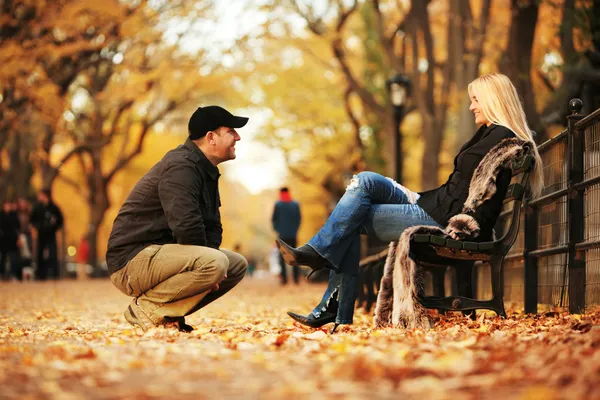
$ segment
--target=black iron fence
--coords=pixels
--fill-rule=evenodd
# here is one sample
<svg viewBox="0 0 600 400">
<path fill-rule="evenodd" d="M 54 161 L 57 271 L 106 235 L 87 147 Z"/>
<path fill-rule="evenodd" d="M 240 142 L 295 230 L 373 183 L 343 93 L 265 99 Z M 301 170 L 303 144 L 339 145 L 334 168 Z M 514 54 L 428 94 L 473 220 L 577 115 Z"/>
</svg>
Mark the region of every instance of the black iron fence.
<svg viewBox="0 0 600 400">
<path fill-rule="evenodd" d="M 543 162 L 544 180 L 544 189 L 541 197 L 525 203 L 518 237 L 504 261 L 504 300 L 523 303 L 527 313 L 537 313 L 538 304 L 568 307 L 571 313 L 583 313 L 587 307 L 600 305 L 600 109 L 587 116 L 580 115 L 583 104 L 579 99 L 574 99 L 568 104 L 572 114 L 567 117 L 568 125 L 566 129 L 538 147 Z M 482 264 L 475 267 L 477 297 L 483 299 L 491 297 L 489 266 Z M 504 210 L 499 219 L 496 231 L 501 236 L 503 228 L 508 227 L 510 210 Z M 384 252 L 378 253 L 362 260 L 361 265 L 380 263 Z M 453 292 L 452 274 L 446 274 L 446 293 Z M 376 282 L 381 277 L 377 268 L 369 273 Z M 432 291 L 431 277 L 426 277 L 426 291 Z M 367 309 L 370 304 L 369 298 L 372 293 L 363 293 L 362 299 L 367 301 Z"/>
<path fill-rule="evenodd" d="M 504 268 L 505 272 L 504 299 L 510 301 L 524 302 L 526 312 L 535 313 L 539 304 L 567 307 L 571 313 L 583 313 L 586 307 L 600 304 L 600 128 L 600 109 L 585 117 L 580 114 L 583 105 L 579 99 L 572 99 L 569 104 L 572 114 L 568 116 L 568 126 L 562 132 L 538 147 L 543 163 L 545 185 L 542 196 L 525 204 L 525 210 L 518 239 L 506 258 Z M 486 272 L 480 270 L 480 281 L 484 284 Z M 483 297 L 487 296 L 483 289 L 478 294 Z M 500 227 L 507 222 L 500 220 Z"/>
</svg>

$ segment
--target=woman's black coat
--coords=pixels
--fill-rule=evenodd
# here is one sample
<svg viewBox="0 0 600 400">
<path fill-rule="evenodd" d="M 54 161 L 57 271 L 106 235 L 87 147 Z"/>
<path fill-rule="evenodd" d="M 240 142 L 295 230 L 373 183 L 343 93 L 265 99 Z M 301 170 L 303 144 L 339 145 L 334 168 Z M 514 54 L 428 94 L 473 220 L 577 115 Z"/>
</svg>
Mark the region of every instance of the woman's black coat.
<svg viewBox="0 0 600 400">
<path fill-rule="evenodd" d="M 446 227 L 450 218 L 461 213 L 464 204 L 468 196 L 471 179 L 475 170 L 485 155 L 497 144 L 504 139 L 516 137 L 514 133 L 509 129 L 503 126 L 493 124 L 488 127 L 484 124 L 469 141 L 465 143 L 454 160 L 454 169 L 446 183 L 436 189 L 420 193 L 421 196 L 417 202 L 432 218 L 442 226 Z M 489 240 L 496 220 L 501 211 L 504 198 L 511 179 L 511 173 L 507 170 L 502 170 L 497 177 L 497 191 L 495 195 L 478 207 L 474 216 L 480 226 L 480 234 L 477 240 Z"/>
</svg>

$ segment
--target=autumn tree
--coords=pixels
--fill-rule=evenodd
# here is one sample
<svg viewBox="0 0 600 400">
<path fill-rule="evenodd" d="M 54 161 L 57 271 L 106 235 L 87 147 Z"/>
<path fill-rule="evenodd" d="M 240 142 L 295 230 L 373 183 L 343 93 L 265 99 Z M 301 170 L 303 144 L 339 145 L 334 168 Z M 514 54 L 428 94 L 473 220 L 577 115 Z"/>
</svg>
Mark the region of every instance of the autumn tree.
<svg viewBox="0 0 600 400">
<path fill-rule="evenodd" d="M 0 145 L 11 142 L 14 146 L 26 143 L 31 147 L 20 148 L 20 152 L 33 153 L 32 157 L 21 157 L 18 164 L 13 156 L 4 175 L 18 175 L 18 179 L 13 179 L 8 185 L 28 185 L 33 169 L 32 162 L 40 167 L 43 175 L 55 176 L 59 167 L 50 165 L 49 156 L 57 132 L 56 128 L 61 119 L 68 88 L 82 71 L 103 61 L 100 54 L 106 42 L 110 43 L 118 31 L 116 23 L 120 16 L 132 13 L 139 5 L 114 2 L 102 3 L 83 1 L 74 2 L 64 1 L 47 2 L 43 1 L 22 2 L 18 1 L 6 1 L 2 3 L 4 16 L 0 31 L 1 62 L 3 66 L 0 76 L 3 104 L 3 117 L 0 126 Z M 68 158 L 83 149 L 77 149 L 58 164 L 62 165 Z M 16 139 L 17 135 L 30 137 Z"/>
<path fill-rule="evenodd" d="M 569 112 L 567 105 L 569 99 L 577 97 L 582 99 L 584 104 L 584 113 L 589 113 L 600 107 L 600 98 L 598 94 L 600 90 L 600 0 L 587 1 L 571 0 L 562 0 L 564 1 L 551 4 L 557 14 L 562 16 L 560 25 L 558 46 L 552 49 L 560 54 L 561 61 L 558 66 L 545 73 L 540 71 L 539 75 L 552 95 L 551 99 L 545 106 L 543 110 L 543 122 L 565 124 L 565 117 Z"/>
<path fill-rule="evenodd" d="M 171 7 L 168 2 L 164 8 L 157 9 L 148 6 L 124 17 L 120 23 L 120 38 L 102 50 L 103 61 L 81 73 L 69 90 L 70 100 L 63 129 L 69 136 L 70 149 L 61 159 L 66 160 L 69 154 L 76 153 L 85 190 L 79 191 L 86 197 L 89 208 L 89 220 L 87 238 L 91 244 L 90 261 L 94 262 L 97 258 L 96 246 L 99 229 L 110 206 L 109 188 L 116 175 L 130 164 L 132 160 L 142 152 L 145 139 L 158 123 L 163 123 L 170 116 L 193 101 L 197 102 L 220 98 L 219 89 L 226 90 L 228 78 L 226 74 L 214 74 L 209 77 L 199 73 L 200 67 L 209 65 L 202 57 L 202 51 L 191 54 L 182 49 L 179 42 L 166 44 L 160 24 L 184 14 L 187 19 L 201 18 L 205 8 L 192 3 Z M 61 179 L 78 188 L 82 181 L 67 177 Z M 48 180 L 57 175 L 49 175 Z"/>
</svg>

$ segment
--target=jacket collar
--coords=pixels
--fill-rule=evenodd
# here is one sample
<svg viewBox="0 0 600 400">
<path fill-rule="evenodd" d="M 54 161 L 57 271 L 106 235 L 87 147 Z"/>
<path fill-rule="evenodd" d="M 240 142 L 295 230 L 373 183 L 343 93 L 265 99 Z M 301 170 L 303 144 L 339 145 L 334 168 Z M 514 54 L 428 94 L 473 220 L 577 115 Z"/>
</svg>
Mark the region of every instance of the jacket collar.
<svg viewBox="0 0 600 400">
<path fill-rule="evenodd" d="M 218 168 L 211 163 L 206 156 L 190 138 L 188 137 L 185 142 L 184 145 L 190 152 L 189 158 L 202 168 L 201 169 L 207 172 L 212 179 L 216 180 L 220 175 Z"/>
<path fill-rule="evenodd" d="M 465 150 L 469 148 L 481 140 L 489 134 L 497 125 L 496 125 L 492 123 L 489 127 L 485 125 L 482 125 L 473 136 L 472 138 L 463 145 L 459 152 L 459 154 L 463 152 Z"/>
</svg>

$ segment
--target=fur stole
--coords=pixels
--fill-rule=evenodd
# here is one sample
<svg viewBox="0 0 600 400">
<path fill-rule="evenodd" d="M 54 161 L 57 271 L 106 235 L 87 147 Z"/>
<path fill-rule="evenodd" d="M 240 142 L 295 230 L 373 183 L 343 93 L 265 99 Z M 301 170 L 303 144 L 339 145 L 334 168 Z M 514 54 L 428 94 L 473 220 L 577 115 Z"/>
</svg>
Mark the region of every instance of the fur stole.
<svg viewBox="0 0 600 400">
<path fill-rule="evenodd" d="M 410 246 L 413 235 L 417 233 L 432 234 L 463 239 L 477 237 L 481 228 L 473 216 L 478 207 L 496 193 L 496 177 L 502 168 L 510 168 L 512 161 L 516 158 L 520 158 L 533 144 L 514 138 L 502 140 L 487 153 L 474 171 L 469 188 L 469 195 L 463 206 L 462 213 L 455 216 L 450 219 L 445 229 L 426 226 L 416 226 L 408 228 L 402 233 L 398 241 L 390 243 L 378 294 L 374 319 L 374 327 L 384 327 L 389 326 L 411 328 L 430 328 L 430 323 L 426 310 L 418 301 L 418 295 L 422 288 L 422 274 L 418 266 L 410 256 Z"/>
</svg>

